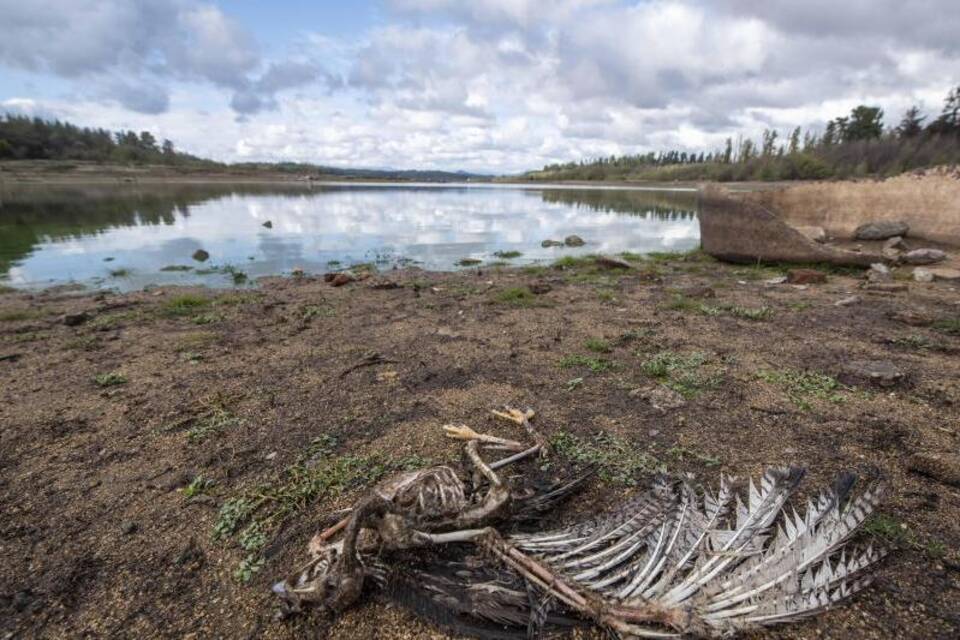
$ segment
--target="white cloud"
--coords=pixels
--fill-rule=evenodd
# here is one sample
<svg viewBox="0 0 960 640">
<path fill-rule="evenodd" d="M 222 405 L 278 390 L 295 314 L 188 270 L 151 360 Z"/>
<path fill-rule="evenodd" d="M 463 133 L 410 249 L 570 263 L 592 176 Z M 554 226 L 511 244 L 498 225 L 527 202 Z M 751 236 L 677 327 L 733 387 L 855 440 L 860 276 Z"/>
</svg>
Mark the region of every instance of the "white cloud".
<svg viewBox="0 0 960 640">
<path fill-rule="evenodd" d="M 891 121 L 913 102 L 934 113 L 960 67 L 960 16 L 951 0 L 921 0 L 920 4 L 882 0 L 838 2 L 649 0 L 556 0 L 547 10 L 536 0 L 387 0 L 386 20 L 351 38 L 305 33 L 290 48 L 297 55 L 263 54 L 254 36 L 256 25 L 242 25 L 229 16 L 229 4 L 216 6 L 195 0 L 74 0 L 65 11 L 62 2 L 0 0 L 0 65 L 75 81 L 71 100 L 37 100 L 33 108 L 97 126 L 158 129 L 190 151 L 223 159 L 299 160 L 350 166 L 448 168 L 511 172 L 561 160 L 672 147 L 702 150 L 721 146 L 725 137 L 742 133 L 756 137 L 764 127 L 818 126 L 863 101 L 884 106 Z"/>
</svg>

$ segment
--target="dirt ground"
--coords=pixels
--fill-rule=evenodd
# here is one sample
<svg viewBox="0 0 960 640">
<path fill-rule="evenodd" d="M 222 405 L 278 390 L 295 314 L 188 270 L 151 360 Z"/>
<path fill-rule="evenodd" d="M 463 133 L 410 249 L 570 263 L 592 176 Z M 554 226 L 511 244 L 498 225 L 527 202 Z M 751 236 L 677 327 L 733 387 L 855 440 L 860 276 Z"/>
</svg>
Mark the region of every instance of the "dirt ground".
<svg viewBox="0 0 960 640">
<path fill-rule="evenodd" d="M 60 291 L 0 293 L 0 638 L 445 638 L 441 631 L 388 604 L 363 603 L 332 624 L 309 615 L 276 622 L 269 585 L 305 559 L 305 547 L 322 514 L 349 503 L 366 482 L 403 465 L 457 460 L 457 447 L 441 438 L 441 424 L 460 421 L 508 438 L 519 435 L 488 413 L 503 404 L 534 408 L 543 433 L 583 444 L 600 459 L 636 472 L 635 477 L 596 481 L 567 508 L 588 511 L 620 501 L 657 468 L 690 473 L 714 486 L 720 474 L 756 475 L 767 465 L 796 464 L 809 468 L 806 489 L 822 486 L 843 468 L 885 475 L 891 489 L 881 511 L 862 535 L 892 548 L 872 587 L 839 609 L 802 623 L 749 635 L 753 638 L 957 638 L 960 629 L 960 487 L 949 484 L 960 442 L 960 294 L 949 282 L 907 283 L 906 291 L 866 291 L 859 276 L 831 273 L 822 285 L 768 284 L 776 270 L 738 267 L 691 255 L 643 262 L 631 271 L 604 271 L 587 263 L 561 268 L 471 270 L 455 273 L 391 272 L 335 289 L 318 277 L 271 279 L 245 292 L 171 288 L 121 295 Z M 277 509 L 244 571 L 244 540 L 213 534 L 228 500 L 270 494 Z M 323 447 L 329 460 L 346 460 L 348 479 L 296 494 L 297 471 Z M 884 386 L 856 376 L 857 361 L 883 361 L 903 375 Z M 644 391 L 665 384 L 683 395 L 683 406 L 657 409 Z M 610 442 L 627 443 L 642 461 L 631 467 L 632 456 L 603 455 Z M 943 463 L 917 466 L 917 454 Z M 842 307 L 834 303 L 852 296 L 860 299 Z"/>
</svg>

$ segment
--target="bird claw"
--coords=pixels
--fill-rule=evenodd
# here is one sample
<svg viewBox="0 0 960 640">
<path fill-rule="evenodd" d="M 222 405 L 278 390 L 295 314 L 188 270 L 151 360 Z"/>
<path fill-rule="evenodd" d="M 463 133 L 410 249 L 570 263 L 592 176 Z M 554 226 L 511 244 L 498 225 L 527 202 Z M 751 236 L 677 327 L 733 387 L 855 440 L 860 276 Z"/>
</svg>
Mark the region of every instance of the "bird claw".
<svg viewBox="0 0 960 640">
<path fill-rule="evenodd" d="M 480 435 L 467 425 L 455 425 L 450 424 L 442 426 L 446 436 L 449 438 L 460 440 L 476 440 L 480 439 Z"/>
<path fill-rule="evenodd" d="M 521 425 L 526 421 L 530 420 L 535 416 L 535 412 L 531 409 L 523 411 L 509 407 L 505 407 L 505 411 L 492 410 L 492 413 L 496 416 L 505 420 Z"/>
</svg>

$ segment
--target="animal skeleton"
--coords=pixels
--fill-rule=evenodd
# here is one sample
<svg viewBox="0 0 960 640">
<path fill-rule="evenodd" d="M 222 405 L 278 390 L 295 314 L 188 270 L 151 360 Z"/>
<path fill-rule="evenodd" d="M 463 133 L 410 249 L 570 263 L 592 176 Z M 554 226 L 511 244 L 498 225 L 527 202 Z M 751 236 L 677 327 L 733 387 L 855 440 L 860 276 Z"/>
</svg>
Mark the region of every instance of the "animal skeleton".
<svg viewBox="0 0 960 640">
<path fill-rule="evenodd" d="M 341 521 L 314 537 L 309 546 L 311 561 L 273 589 L 292 611 L 309 602 L 330 613 L 341 612 L 360 598 L 365 582 L 374 583 L 396 598 L 463 631 L 498 637 L 535 637 L 548 628 L 588 621 L 624 638 L 724 637 L 752 628 L 797 620 L 824 611 L 870 584 L 866 569 L 883 557 L 881 550 L 852 548 L 847 541 L 878 504 L 883 487 L 877 482 L 854 495 L 855 475 L 842 473 L 831 487 L 808 499 L 803 516 L 785 505 L 805 473 L 797 467 L 768 469 L 757 484 L 750 480 L 745 501 L 733 488 L 734 478 L 722 477 L 716 493 L 695 488 L 686 478 L 658 477 L 651 488 L 607 515 L 555 530 L 503 535 L 492 523 L 512 523 L 545 511 L 579 487 L 589 474 L 539 488 L 510 487 L 495 471 L 528 457 L 547 454 L 547 445 L 530 423 L 534 412 L 509 411 L 495 414 L 523 426 L 536 443 L 531 446 L 475 432 L 467 426 L 445 426 L 447 436 L 466 441 L 464 451 L 471 473 L 465 482 L 452 467 L 442 466 L 399 475 L 376 488 Z M 516 452 L 490 465 L 479 454 L 481 448 Z"/>
</svg>

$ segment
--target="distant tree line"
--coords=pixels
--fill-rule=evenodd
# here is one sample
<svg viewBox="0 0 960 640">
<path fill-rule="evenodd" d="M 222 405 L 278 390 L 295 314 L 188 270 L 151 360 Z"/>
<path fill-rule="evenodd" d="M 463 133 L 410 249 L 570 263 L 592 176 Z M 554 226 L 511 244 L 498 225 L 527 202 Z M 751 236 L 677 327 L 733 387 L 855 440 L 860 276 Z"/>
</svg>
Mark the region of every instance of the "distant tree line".
<svg viewBox="0 0 960 640">
<path fill-rule="evenodd" d="M 188 164 L 217 164 L 178 151 L 170 140 L 159 141 L 148 130 L 137 133 L 133 131 L 110 132 L 104 129 L 82 128 L 69 123 L 7 114 L 0 117 L 0 159 L 39 160 L 64 160 L 181 165 Z"/>
<path fill-rule="evenodd" d="M 536 180 L 613 180 L 636 179 L 669 180 L 716 180 L 720 181 L 818 179 L 893 175 L 915 169 L 939 165 L 960 163 L 960 85 L 949 92 L 942 113 L 928 123 L 917 106 L 908 109 L 896 127 L 884 129 L 884 112 L 878 107 L 861 105 L 853 109 L 848 116 L 836 118 L 827 123 L 822 132 L 804 131 L 798 126 L 782 137 L 777 130 L 765 130 L 759 142 L 749 138 L 727 139 L 722 149 L 708 152 L 692 152 L 675 150 L 548 165 L 541 170 L 528 173 L 526 177 Z"/>
</svg>

